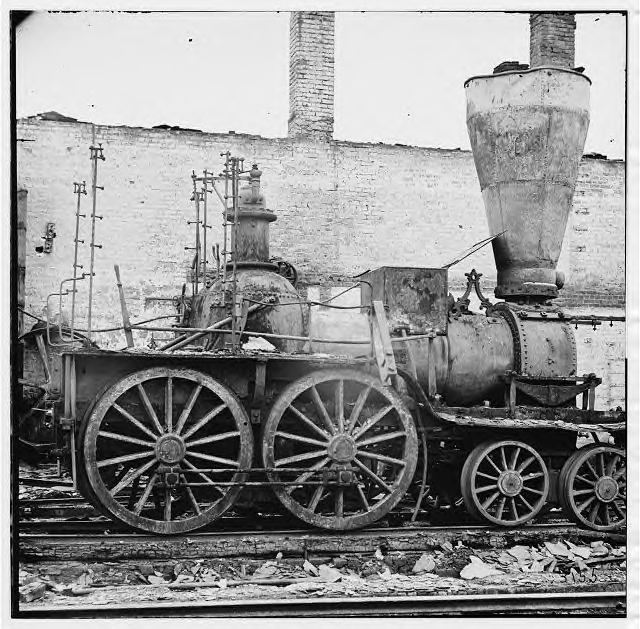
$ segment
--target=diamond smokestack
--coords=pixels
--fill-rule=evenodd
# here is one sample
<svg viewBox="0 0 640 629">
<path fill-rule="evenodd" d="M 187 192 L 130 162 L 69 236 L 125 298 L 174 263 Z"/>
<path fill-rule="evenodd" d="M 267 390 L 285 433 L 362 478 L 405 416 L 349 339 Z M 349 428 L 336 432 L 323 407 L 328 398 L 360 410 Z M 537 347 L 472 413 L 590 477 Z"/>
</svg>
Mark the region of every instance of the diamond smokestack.
<svg viewBox="0 0 640 629">
<path fill-rule="evenodd" d="M 583 74 L 561 67 L 541 66 L 529 70 L 508 72 L 470 78 L 465 84 L 467 100 L 467 126 L 491 234 L 506 232 L 492 241 L 498 275 L 495 296 L 509 300 L 531 298 L 541 300 L 556 297 L 564 282 L 563 274 L 556 271 L 589 123 L 589 95 L 591 81 Z"/>
</svg>

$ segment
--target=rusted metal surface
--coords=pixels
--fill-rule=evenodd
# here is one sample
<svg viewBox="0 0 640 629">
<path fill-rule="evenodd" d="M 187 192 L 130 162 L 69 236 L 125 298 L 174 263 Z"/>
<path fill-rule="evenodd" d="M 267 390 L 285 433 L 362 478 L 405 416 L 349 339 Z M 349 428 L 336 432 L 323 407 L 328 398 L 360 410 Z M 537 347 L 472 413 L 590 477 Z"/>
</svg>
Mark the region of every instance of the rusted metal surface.
<svg viewBox="0 0 640 629">
<path fill-rule="evenodd" d="M 560 475 L 560 499 L 565 512 L 580 525 L 599 531 L 611 531 L 626 525 L 627 511 L 626 455 L 623 449 L 607 445 L 593 445 L 578 450 L 566 462 Z"/>
<path fill-rule="evenodd" d="M 182 368 L 156 367 L 129 375 L 110 388 L 96 403 L 84 425 L 81 435 L 83 472 L 95 498 L 110 516 L 141 530 L 163 534 L 180 534 L 199 528 L 221 516 L 233 504 L 252 461 L 253 437 L 248 418 L 240 402 L 230 390 L 206 374 Z"/>
<path fill-rule="evenodd" d="M 513 369 L 513 338 L 508 326 L 502 318 L 465 314 L 453 316 L 449 324 L 447 335 L 412 340 L 409 336 L 406 342 L 411 343 L 414 362 L 418 381 L 426 391 L 437 391 L 449 405 L 471 405 L 481 403 L 486 400 L 502 401 L 504 385 L 501 379 L 505 372 Z M 406 352 L 398 352 L 395 357 L 399 365 L 405 366 L 407 362 Z"/>
<path fill-rule="evenodd" d="M 418 439 L 412 416 L 397 393 L 391 387 L 383 387 L 377 378 L 358 371 L 333 369 L 314 372 L 288 385 L 274 404 L 264 429 L 263 458 L 265 467 L 276 469 L 289 464 L 307 464 L 309 469 L 295 478 L 294 483 L 320 478 L 324 483 L 317 487 L 304 486 L 274 487 L 275 494 L 288 510 L 307 523 L 334 530 L 347 530 L 368 525 L 389 513 L 402 498 L 413 478 L 418 456 Z M 268 474 L 271 481 L 278 481 L 282 473 L 273 472 Z"/>
<path fill-rule="evenodd" d="M 509 373 L 504 378 L 512 392 L 508 405 L 510 414 L 514 414 L 516 401 L 516 392 L 522 392 L 538 405 L 549 407 L 557 407 L 573 400 L 582 394 L 582 410 L 594 411 L 595 387 L 601 383 L 601 379 L 596 377 L 592 374 L 581 377 L 573 377 L 542 380 L 526 376 L 520 376 L 514 373 Z"/>
<path fill-rule="evenodd" d="M 255 313 L 247 319 L 246 331 L 299 336 L 304 336 L 304 321 L 302 301 L 294 287 L 283 277 L 277 273 L 266 269 L 242 266 L 236 270 L 236 291 L 254 307 L 256 302 L 268 303 L 269 307 Z M 207 289 L 202 291 L 194 300 L 189 325 L 195 327 L 205 327 L 231 315 L 231 296 L 221 280 L 215 282 Z M 302 350 L 302 343 L 285 339 L 281 340 L 276 339 L 272 342 L 278 349 L 287 352 L 295 352 Z M 213 344 L 207 342 L 206 347 L 222 347 L 222 339 L 217 339 Z"/>
<path fill-rule="evenodd" d="M 583 75 L 558 69 L 540 68 L 526 72 L 516 73 L 511 72 L 469 79 L 465 84 L 467 99 L 467 125 L 491 234 L 506 232 L 492 242 L 498 273 L 496 296 L 510 300 L 526 296 L 536 299 L 555 297 L 564 280 L 556 270 L 589 123 L 589 80 Z"/>
<path fill-rule="evenodd" d="M 568 377 L 577 375 L 577 353 L 574 333 L 569 323 L 536 305 L 530 306 L 499 303 L 490 311 L 503 317 L 513 333 L 514 351 L 514 371 L 523 375 L 538 378 Z"/>
<path fill-rule="evenodd" d="M 466 508 L 477 519 L 501 526 L 519 526 L 530 520 L 538 514 L 545 504 L 549 491 L 549 474 L 546 464 L 538 452 L 530 445 L 521 441 L 502 440 L 478 445 L 468 456 L 462 469 L 461 482 L 462 494 Z"/>
<path fill-rule="evenodd" d="M 260 178 L 263 172 L 254 164 L 248 174 L 249 180 L 248 185 L 241 186 L 238 191 L 238 221 L 237 228 L 232 231 L 232 244 L 233 258 L 240 265 L 250 265 L 275 270 L 277 266 L 269 262 L 269 224 L 277 219 L 276 215 L 266 207 L 266 200 L 260 188 Z M 233 215 L 230 211 L 227 215 L 227 221 L 235 220 Z"/>
<path fill-rule="evenodd" d="M 447 269 L 393 267 L 380 267 L 363 275 L 361 287 L 361 302 L 363 306 L 369 306 L 376 300 L 382 301 L 387 308 L 390 329 L 394 332 L 404 329 L 414 334 L 423 334 L 430 333 L 442 335 L 447 333 L 447 312 L 448 278 Z"/>
</svg>

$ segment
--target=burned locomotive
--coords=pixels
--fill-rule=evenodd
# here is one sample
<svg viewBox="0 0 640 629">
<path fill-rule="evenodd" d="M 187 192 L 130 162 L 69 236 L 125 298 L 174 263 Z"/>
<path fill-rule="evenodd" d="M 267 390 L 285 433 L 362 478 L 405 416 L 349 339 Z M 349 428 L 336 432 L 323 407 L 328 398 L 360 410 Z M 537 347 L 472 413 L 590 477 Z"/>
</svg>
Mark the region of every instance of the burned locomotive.
<svg viewBox="0 0 640 629">
<path fill-rule="evenodd" d="M 68 456 L 78 489 L 105 515 L 142 531 L 176 535 L 208 525 L 230 509 L 268 510 L 271 496 L 301 521 L 326 529 L 347 530 L 370 525 L 403 505 L 415 520 L 442 507 L 460 505 L 477 520 L 500 526 L 518 526 L 557 505 L 583 526 L 599 530 L 617 529 L 626 523 L 625 414 L 594 410 L 597 375 L 579 375 L 572 320 L 552 303 L 564 281 L 556 268 L 588 127 L 589 78 L 579 73 L 553 66 L 470 78 L 466 83 L 468 129 L 487 214 L 498 275 L 497 304 L 483 297 L 476 271 L 469 272 L 467 292 L 456 301 L 449 296 L 447 268 L 382 267 L 359 277 L 360 306 L 335 322 L 309 320 L 310 307 L 269 256 L 269 224 L 276 219 L 259 187 L 262 171 L 226 154 L 222 175 L 193 178 L 195 182 L 225 184 L 223 218 L 230 231 L 229 253 L 217 269 L 202 270 L 203 287 L 184 300 L 175 339 L 156 349 L 103 350 L 76 340 L 47 358 L 61 394 L 48 400 L 63 454 Z M 471 313 L 469 295 L 474 288 L 485 313 Z M 593 435 L 592 443 L 577 448 L 578 433 Z M 164 329 L 130 325 L 125 315 L 125 329 Z M 61 336 L 64 325 L 49 327 Z"/>
</svg>

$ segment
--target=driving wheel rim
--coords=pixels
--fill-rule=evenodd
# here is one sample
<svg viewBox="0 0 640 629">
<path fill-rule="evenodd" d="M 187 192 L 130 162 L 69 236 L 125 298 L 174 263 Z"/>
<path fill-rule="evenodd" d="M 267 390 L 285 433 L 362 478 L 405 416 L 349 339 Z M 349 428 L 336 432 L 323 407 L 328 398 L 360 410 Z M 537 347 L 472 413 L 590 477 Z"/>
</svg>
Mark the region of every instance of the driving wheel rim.
<svg viewBox="0 0 640 629">
<path fill-rule="evenodd" d="M 290 384 L 281 394 L 274 405 L 265 426 L 263 444 L 263 461 L 277 497 L 289 511 L 305 522 L 325 529 L 346 530 L 366 526 L 390 512 L 402 498 L 413 478 L 418 458 L 418 438 L 412 416 L 396 392 L 383 386 L 378 379 L 368 374 L 353 370 L 332 369 L 312 373 Z"/>
<path fill-rule="evenodd" d="M 219 517 L 233 504 L 252 461 L 253 439 L 248 417 L 234 393 L 224 385 L 207 375 L 194 370 L 164 367 L 157 367 L 133 373 L 109 388 L 99 399 L 86 419 L 82 455 L 85 476 L 95 497 L 110 516 L 140 530 L 163 534 L 178 534 L 198 529 Z"/>
<path fill-rule="evenodd" d="M 561 490 L 564 506 L 575 521 L 594 530 L 607 531 L 616 529 L 626 525 L 626 456 L 624 450 L 609 445 L 587 446 L 578 451 L 568 459 L 561 473 Z"/>
<path fill-rule="evenodd" d="M 542 458 L 535 449 L 523 442 L 515 441 L 498 441 L 479 445 L 470 454 L 464 464 L 461 476 L 461 488 L 465 505 L 470 514 L 479 519 L 505 527 L 517 526 L 530 520 L 538 514 L 546 502 L 549 490 L 549 476 L 547 468 Z"/>
</svg>

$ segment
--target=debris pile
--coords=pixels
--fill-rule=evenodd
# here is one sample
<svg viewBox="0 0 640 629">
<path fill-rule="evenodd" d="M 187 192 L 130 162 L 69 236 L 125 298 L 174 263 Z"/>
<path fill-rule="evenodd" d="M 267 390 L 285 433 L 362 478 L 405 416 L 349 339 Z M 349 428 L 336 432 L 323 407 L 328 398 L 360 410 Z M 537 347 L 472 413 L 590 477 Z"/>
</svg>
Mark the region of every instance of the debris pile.
<svg viewBox="0 0 640 629">
<path fill-rule="evenodd" d="M 370 595 L 395 593 L 420 594 L 472 591 L 477 588 L 531 585 L 542 588 L 547 585 L 575 584 L 625 580 L 626 546 L 616 547 L 602 541 L 580 544 L 560 540 L 530 546 L 518 545 L 504 549 L 486 548 L 472 549 L 459 542 L 454 546 L 446 541 L 438 549 L 422 552 L 385 552 L 380 548 L 368 556 L 344 555 L 319 560 L 283 557 L 281 552 L 273 559 L 259 561 L 236 558 L 228 560 L 211 560 L 203 559 L 161 562 L 107 562 L 89 565 L 80 563 L 23 565 L 19 573 L 20 602 L 28 603 L 56 596 L 89 596 L 92 603 L 103 604 L 118 600 L 125 593 L 143 600 L 198 596 L 209 598 L 218 596 L 244 598 L 274 596 L 274 586 L 281 596 Z"/>
</svg>

